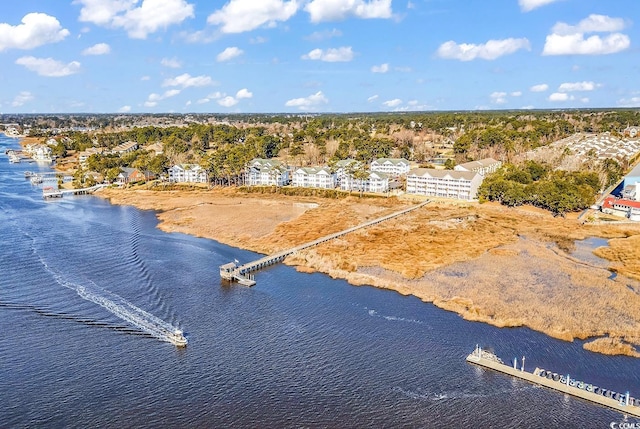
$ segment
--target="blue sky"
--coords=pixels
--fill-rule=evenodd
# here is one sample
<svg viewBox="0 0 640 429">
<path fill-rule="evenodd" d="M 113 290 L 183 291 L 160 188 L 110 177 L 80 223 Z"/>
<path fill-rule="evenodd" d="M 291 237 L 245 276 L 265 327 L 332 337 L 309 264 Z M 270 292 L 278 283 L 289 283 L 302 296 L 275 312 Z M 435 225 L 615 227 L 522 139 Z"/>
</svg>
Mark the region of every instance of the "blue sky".
<svg viewBox="0 0 640 429">
<path fill-rule="evenodd" d="M 635 18 L 640 17 L 639 0 L 134 0 L 20 0 L 0 4 L 0 113 L 170 113 L 362 112 L 487 109 L 640 107 L 640 36 Z"/>
</svg>

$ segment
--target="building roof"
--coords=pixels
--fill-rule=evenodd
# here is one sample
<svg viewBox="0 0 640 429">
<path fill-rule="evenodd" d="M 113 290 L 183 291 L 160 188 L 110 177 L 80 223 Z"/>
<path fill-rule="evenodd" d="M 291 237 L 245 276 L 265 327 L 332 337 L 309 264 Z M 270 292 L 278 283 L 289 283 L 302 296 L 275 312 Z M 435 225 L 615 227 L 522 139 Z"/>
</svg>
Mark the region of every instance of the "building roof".
<svg viewBox="0 0 640 429">
<path fill-rule="evenodd" d="M 295 173 L 315 174 L 326 174 L 331 175 L 331 172 L 328 167 L 301 167 L 297 169 L 296 169 Z"/>
<path fill-rule="evenodd" d="M 373 163 L 382 164 L 386 163 L 390 163 L 394 165 L 402 164 L 409 165 L 409 161 L 405 159 L 401 158 L 381 158 L 374 160 Z"/>
<path fill-rule="evenodd" d="M 478 174 L 478 173 L 470 171 L 440 170 L 440 169 L 417 168 L 409 171 L 408 176 L 426 176 L 438 178 L 448 178 L 456 180 L 473 180 Z"/>
<path fill-rule="evenodd" d="M 462 167 L 468 170 L 472 170 L 475 168 L 482 168 L 491 166 L 500 163 L 500 161 L 498 161 L 492 158 L 484 158 L 486 159 L 477 160 L 457 165 L 460 167 Z"/>
<path fill-rule="evenodd" d="M 639 162 L 626 176 L 627 177 L 640 177 L 640 164 Z"/>
<path fill-rule="evenodd" d="M 606 198 L 603 202 L 602 207 L 605 208 L 613 208 L 614 205 L 620 205 L 625 207 L 632 208 L 640 209 L 640 201 L 636 201 L 620 198 L 616 198 L 611 196 Z"/>
</svg>

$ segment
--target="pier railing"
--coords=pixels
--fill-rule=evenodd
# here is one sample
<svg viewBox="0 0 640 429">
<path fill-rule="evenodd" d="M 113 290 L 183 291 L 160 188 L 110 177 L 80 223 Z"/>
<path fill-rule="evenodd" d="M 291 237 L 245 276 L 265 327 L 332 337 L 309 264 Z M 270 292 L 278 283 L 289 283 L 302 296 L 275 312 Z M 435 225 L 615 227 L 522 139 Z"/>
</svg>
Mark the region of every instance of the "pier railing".
<svg viewBox="0 0 640 429">
<path fill-rule="evenodd" d="M 418 209 L 427 205 L 430 201 L 428 200 L 421 203 L 403 210 L 378 218 L 344 230 L 317 239 L 292 248 L 281 251 L 238 266 L 237 262 L 233 262 L 220 266 L 220 274 L 222 278 L 229 280 L 235 280 L 242 284 L 251 286 L 255 284 L 255 280 L 251 278 L 247 277 L 249 273 L 283 261 L 288 256 L 303 250 L 329 241 L 338 238 L 355 231 L 378 224 L 405 214 Z"/>
</svg>

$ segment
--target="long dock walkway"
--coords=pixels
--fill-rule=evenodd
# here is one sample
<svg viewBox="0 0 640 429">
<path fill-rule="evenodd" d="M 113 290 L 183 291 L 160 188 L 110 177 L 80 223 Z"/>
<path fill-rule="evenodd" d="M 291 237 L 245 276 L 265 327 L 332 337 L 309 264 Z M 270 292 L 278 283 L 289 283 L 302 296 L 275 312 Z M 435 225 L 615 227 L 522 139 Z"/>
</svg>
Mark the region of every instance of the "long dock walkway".
<svg viewBox="0 0 640 429">
<path fill-rule="evenodd" d="M 235 280 L 244 285 L 253 286 L 256 282 L 247 275 L 256 270 L 281 262 L 288 256 L 303 250 L 343 236 L 352 232 L 392 219 L 423 207 L 431 201 L 428 200 L 414 206 L 364 223 L 320 238 L 292 248 L 266 256 L 254 261 L 240 265 L 233 262 L 220 266 L 220 274 L 222 278 L 229 280 Z"/>
<path fill-rule="evenodd" d="M 78 195 L 91 193 L 110 185 L 103 184 L 99 184 L 91 187 L 75 189 L 43 189 L 43 198 L 60 198 L 64 195 Z"/>
</svg>

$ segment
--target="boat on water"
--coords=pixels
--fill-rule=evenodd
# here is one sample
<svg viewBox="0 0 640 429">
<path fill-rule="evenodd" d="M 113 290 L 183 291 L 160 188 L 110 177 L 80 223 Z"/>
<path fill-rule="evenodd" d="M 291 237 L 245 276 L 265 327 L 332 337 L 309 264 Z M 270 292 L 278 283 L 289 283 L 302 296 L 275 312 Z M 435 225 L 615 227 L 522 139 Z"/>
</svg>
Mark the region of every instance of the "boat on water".
<svg viewBox="0 0 640 429">
<path fill-rule="evenodd" d="M 519 369 L 517 358 L 514 358 L 513 366 L 507 365 L 494 353 L 476 346 L 475 350 L 467 356 L 466 360 L 471 363 L 488 368 L 540 385 L 583 399 L 602 405 L 632 416 L 640 417 L 640 399 L 631 397 L 628 391 L 623 394 L 571 378 L 569 374 L 563 375 L 536 367 L 532 374 L 524 370 L 525 357 L 523 355 Z"/>
<path fill-rule="evenodd" d="M 182 330 L 178 329 L 177 329 L 171 333 L 168 337 L 172 343 L 178 347 L 186 347 L 188 343 L 188 342 Z"/>
</svg>

